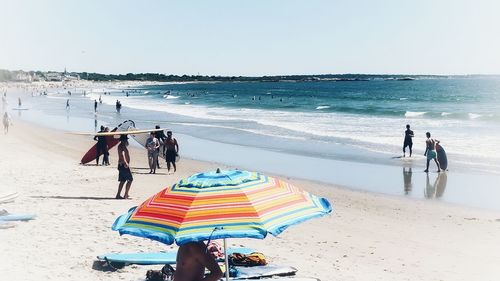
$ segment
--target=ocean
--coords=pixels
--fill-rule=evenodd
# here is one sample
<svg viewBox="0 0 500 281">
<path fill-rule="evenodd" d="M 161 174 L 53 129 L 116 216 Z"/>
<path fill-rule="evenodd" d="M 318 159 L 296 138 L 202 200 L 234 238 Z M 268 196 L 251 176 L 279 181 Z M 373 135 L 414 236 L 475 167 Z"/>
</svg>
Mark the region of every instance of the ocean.
<svg viewBox="0 0 500 281">
<path fill-rule="evenodd" d="M 236 167 L 337 184 L 359 190 L 420 198 L 431 198 L 465 205 L 498 209 L 500 169 L 500 79 L 493 77 L 438 78 L 436 79 L 348 81 L 198 83 L 176 83 L 139 86 L 133 83 L 97 83 L 91 88 L 67 87 L 49 90 L 45 96 L 35 92 L 33 99 L 23 102 L 31 110 L 15 112 L 19 117 L 61 129 L 73 131 L 95 131 L 102 124 L 112 127 L 126 119 L 133 119 L 139 128 L 151 128 L 155 125 L 172 130 L 180 143 L 182 157 L 227 164 Z M 435 173 L 425 174 L 425 132 L 431 132 L 433 138 L 440 140 L 448 155 L 449 170 L 444 177 Z M 407 123 L 415 133 L 412 158 L 402 158 L 402 146 Z M 103 101 L 94 115 L 94 99 Z M 114 108 L 118 99 L 123 106 L 119 114 Z M 70 99 L 71 110 L 65 110 L 66 99 Z M 431 171 L 436 171 L 435 165 L 431 162 Z M 9 97 L 14 105 L 14 97 Z"/>
<path fill-rule="evenodd" d="M 349 81 L 230 83 L 196 83 L 160 85 L 135 88 L 105 89 L 94 91 L 88 98 L 97 99 L 101 96 L 104 103 L 113 105 L 118 98 L 125 107 L 152 112 L 151 118 L 142 118 L 153 123 L 157 121 L 172 122 L 171 126 L 179 132 L 216 141 L 257 147 L 317 157 L 389 164 L 397 164 L 392 158 L 402 154 L 402 145 L 405 125 L 409 124 L 415 133 L 414 144 L 415 153 L 421 155 L 425 149 L 425 132 L 431 132 L 433 138 L 440 140 L 453 161 L 455 167 L 496 172 L 500 171 L 500 79 L 490 78 L 451 78 L 402 81 L 391 80 Z M 162 118 L 161 112 L 177 115 L 172 119 Z M 112 95 L 102 95 L 102 91 L 108 91 Z M 124 97 L 124 92 L 129 92 L 129 97 Z M 244 138 L 236 137 L 242 133 Z"/>
</svg>

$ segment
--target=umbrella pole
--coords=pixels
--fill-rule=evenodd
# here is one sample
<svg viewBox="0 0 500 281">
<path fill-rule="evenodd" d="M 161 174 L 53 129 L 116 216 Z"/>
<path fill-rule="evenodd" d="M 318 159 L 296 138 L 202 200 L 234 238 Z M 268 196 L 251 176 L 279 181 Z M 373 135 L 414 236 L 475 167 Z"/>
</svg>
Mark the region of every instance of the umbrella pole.
<svg viewBox="0 0 500 281">
<path fill-rule="evenodd" d="M 229 281 L 229 265 L 228 260 L 227 243 L 226 238 L 224 238 L 223 240 L 224 250 L 225 259 L 225 264 L 226 274 L 225 272 L 226 277 L 226 281 Z"/>
</svg>

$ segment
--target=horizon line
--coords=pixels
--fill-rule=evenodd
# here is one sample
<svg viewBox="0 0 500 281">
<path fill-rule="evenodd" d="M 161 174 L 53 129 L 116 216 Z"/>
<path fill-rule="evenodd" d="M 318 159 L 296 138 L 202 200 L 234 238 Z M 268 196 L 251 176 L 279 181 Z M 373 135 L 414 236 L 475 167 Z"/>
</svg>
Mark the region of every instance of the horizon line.
<svg viewBox="0 0 500 281">
<path fill-rule="evenodd" d="M 239 75 L 217 74 L 175 74 L 171 73 L 151 72 L 141 72 L 103 73 L 99 72 L 79 71 L 67 71 L 65 72 L 72 73 L 83 73 L 107 75 L 125 75 L 130 74 L 134 75 L 145 74 L 155 74 L 169 76 L 183 76 L 220 77 L 248 77 L 252 78 L 267 77 L 290 76 L 315 76 L 338 75 L 354 75 L 377 76 L 500 76 L 500 73 L 484 73 L 450 74 L 419 74 L 397 73 L 354 73 L 350 72 L 342 73 L 326 73 L 304 74 L 278 74 L 256 75 Z M 60 73 L 64 72 L 64 71 L 48 70 L 29 70 L 19 69 L 15 70 L 7 69 L 0 68 L 0 72 L 2 70 L 13 72 L 13 71 L 34 72 L 53 72 Z"/>
</svg>

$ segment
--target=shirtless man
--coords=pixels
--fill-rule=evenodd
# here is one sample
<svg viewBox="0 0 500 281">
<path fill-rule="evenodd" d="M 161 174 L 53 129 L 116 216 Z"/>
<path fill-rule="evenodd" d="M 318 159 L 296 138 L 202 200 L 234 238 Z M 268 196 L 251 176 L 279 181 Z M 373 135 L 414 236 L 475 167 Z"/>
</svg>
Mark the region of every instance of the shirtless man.
<svg viewBox="0 0 500 281">
<path fill-rule="evenodd" d="M 206 251 L 206 245 L 202 242 L 190 242 L 179 247 L 176 260 L 177 267 L 173 279 L 176 281 L 215 281 L 220 279 L 223 275 L 223 274 L 215 259 Z M 209 270 L 211 274 L 204 276 L 205 268 Z"/>
<path fill-rule="evenodd" d="M 437 172 L 440 172 L 440 166 L 439 162 L 437 158 L 437 154 L 435 150 L 436 143 L 440 143 L 438 142 L 440 141 L 432 139 L 431 136 L 430 132 L 427 132 L 426 135 L 427 138 L 426 143 L 426 149 L 424 155 L 425 156 L 427 156 L 427 160 L 426 169 L 424 172 L 428 172 L 430 160 L 434 159 L 435 162 L 437 166 L 438 170 Z"/>
<path fill-rule="evenodd" d="M 410 125 L 408 124 L 407 123 L 406 128 L 404 141 L 403 148 L 403 157 L 407 156 L 406 155 L 406 148 L 408 145 L 410 154 L 409 155 L 411 158 L 412 154 L 412 144 L 413 146 L 412 138 L 414 137 L 414 133 L 411 129 L 410 131 Z"/>
<path fill-rule="evenodd" d="M 129 192 L 133 179 L 129 166 L 130 160 L 129 152 L 127 148 L 128 144 L 128 139 L 127 135 L 120 135 L 120 143 L 118 146 L 118 164 L 119 178 L 118 176 L 119 185 L 116 197 L 116 199 L 129 199 Z M 127 182 L 124 196 L 121 198 L 121 193 L 123 186 Z"/>
<path fill-rule="evenodd" d="M 165 157 L 165 159 L 167 163 L 167 170 L 170 171 L 170 164 L 171 162 L 174 169 L 174 172 L 176 172 L 176 166 L 175 161 L 177 154 L 178 156 L 179 147 L 176 139 L 172 137 L 172 131 L 167 131 L 167 137 L 165 140 L 164 144 L 166 148 Z"/>
</svg>

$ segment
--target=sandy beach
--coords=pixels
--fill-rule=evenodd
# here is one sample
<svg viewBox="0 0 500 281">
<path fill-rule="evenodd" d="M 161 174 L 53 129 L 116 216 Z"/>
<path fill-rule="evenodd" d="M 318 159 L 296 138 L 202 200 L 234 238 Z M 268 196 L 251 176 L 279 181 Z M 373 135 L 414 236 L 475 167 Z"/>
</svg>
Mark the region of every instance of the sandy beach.
<svg viewBox="0 0 500 281">
<path fill-rule="evenodd" d="M 131 200 L 113 200 L 117 188 L 116 149 L 111 150 L 111 166 L 79 165 L 79 159 L 94 142 L 91 137 L 78 136 L 28 123 L 15 118 L 8 134 L 0 136 L 0 192 L 18 191 L 20 195 L 14 202 L 0 205 L 0 209 L 5 209 L 11 213 L 30 213 L 38 215 L 34 221 L 16 223 L 16 228 L 0 229 L 0 270 L 3 280 L 143 280 L 148 269 L 158 269 L 159 266 L 128 266 L 117 271 L 102 271 L 95 263 L 97 255 L 112 252 L 146 252 L 172 249 L 177 246 L 168 246 L 145 239 L 129 236 L 121 237 L 110 228 L 116 217 L 163 188 L 194 173 L 221 168 L 238 168 L 215 163 L 202 162 L 183 158 L 176 174 L 167 174 L 164 163 L 156 175 L 148 174 L 146 151 L 131 146 L 131 164 L 135 179 L 130 192 Z M 277 237 L 268 237 L 263 240 L 231 239 L 229 244 L 250 247 L 265 254 L 272 263 L 297 267 L 299 276 L 316 277 L 323 281 L 336 280 L 497 280 L 500 275 L 500 213 L 437 202 L 355 191 L 348 188 L 290 178 L 286 180 L 316 195 L 328 198 L 335 209 L 331 215 L 292 227 Z M 352 177 L 363 177 L 352 170 Z"/>
</svg>

